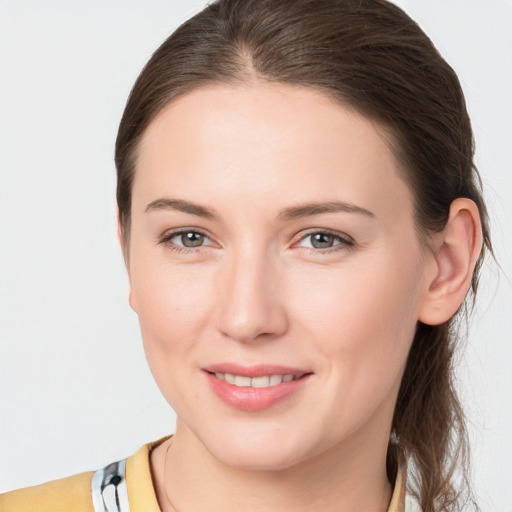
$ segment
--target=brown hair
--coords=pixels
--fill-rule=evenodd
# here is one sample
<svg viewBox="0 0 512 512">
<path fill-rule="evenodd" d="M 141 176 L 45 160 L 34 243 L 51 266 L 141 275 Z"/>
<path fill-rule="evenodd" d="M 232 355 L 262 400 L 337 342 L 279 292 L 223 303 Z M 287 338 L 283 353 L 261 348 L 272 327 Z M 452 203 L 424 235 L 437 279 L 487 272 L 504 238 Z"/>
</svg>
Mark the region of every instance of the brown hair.
<svg viewBox="0 0 512 512">
<path fill-rule="evenodd" d="M 128 250 L 132 185 L 136 166 L 138 144 L 147 127 L 164 106 L 177 97 L 203 85 L 244 83 L 255 79 L 314 88 L 376 120 L 392 136 L 391 146 L 401 164 L 403 176 L 414 194 L 416 225 L 422 240 L 445 226 L 452 201 L 459 197 L 471 198 L 477 205 L 481 216 L 484 246 L 491 250 L 487 213 L 480 189 L 480 179 L 473 162 L 473 137 L 462 91 L 456 75 L 417 24 L 399 8 L 384 0 L 217 0 L 179 27 L 156 51 L 141 73 L 132 90 L 119 128 L 115 159 L 118 173 L 117 200 L 126 254 Z M 454 319 L 438 327 L 419 323 L 409 356 L 396 405 L 388 454 L 388 466 L 391 478 L 401 456 L 410 461 L 410 492 L 415 494 L 425 512 L 460 510 L 464 490 L 470 493 L 467 474 L 468 446 L 462 410 L 453 385 L 453 356 L 458 336 Z M 476 292 L 483 250 L 473 275 L 472 292 Z M 462 483 L 456 486 L 454 474 L 461 469 Z"/>
</svg>

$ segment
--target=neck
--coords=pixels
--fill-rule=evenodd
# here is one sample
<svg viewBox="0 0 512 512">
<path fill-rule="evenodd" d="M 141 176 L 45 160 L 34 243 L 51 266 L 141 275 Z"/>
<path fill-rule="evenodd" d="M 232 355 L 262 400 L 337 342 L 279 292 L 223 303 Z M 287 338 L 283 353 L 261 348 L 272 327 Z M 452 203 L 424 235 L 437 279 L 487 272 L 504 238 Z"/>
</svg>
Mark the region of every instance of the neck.
<svg viewBox="0 0 512 512">
<path fill-rule="evenodd" d="M 289 468 L 270 471 L 248 470 L 226 465 L 213 456 L 190 430 L 179 424 L 175 436 L 155 450 L 151 463 L 155 479 L 155 487 L 162 512 L 204 512 L 213 508 L 227 512 L 293 511 L 297 512 L 319 510 L 326 512 L 386 512 L 391 498 L 392 488 L 387 479 L 385 462 L 387 447 L 387 437 L 378 443 L 361 443 L 360 439 L 348 441 L 341 446 L 336 446 L 320 455 Z"/>
</svg>

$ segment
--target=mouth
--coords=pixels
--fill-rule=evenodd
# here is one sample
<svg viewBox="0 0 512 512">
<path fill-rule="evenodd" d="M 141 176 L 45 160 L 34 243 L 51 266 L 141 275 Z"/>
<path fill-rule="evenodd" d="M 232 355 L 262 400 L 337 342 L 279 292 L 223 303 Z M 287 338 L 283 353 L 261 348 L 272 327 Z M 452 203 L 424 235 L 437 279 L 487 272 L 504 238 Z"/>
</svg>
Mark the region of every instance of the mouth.
<svg viewBox="0 0 512 512">
<path fill-rule="evenodd" d="M 203 369 L 210 387 L 214 394 L 230 407 L 244 411 L 260 411 L 268 409 L 294 395 L 300 396 L 301 392 L 314 374 L 302 369 L 271 365 L 255 365 L 249 367 L 228 363 L 208 367 Z"/>
<path fill-rule="evenodd" d="M 306 373 L 292 374 L 275 374 L 253 377 L 242 375 L 238 375 L 230 373 L 214 372 L 207 372 L 211 375 L 218 379 L 238 387 L 265 388 L 277 386 L 283 383 L 291 382 L 300 379 L 306 375 Z"/>
</svg>

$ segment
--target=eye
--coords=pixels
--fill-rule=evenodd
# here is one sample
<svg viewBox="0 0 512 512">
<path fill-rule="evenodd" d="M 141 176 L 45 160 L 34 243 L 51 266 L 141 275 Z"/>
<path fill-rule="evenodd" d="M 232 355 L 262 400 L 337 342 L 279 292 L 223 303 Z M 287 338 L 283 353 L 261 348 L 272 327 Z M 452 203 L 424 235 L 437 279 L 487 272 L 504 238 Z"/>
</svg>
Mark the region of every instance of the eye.
<svg viewBox="0 0 512 512">
<path fill-rule="evenodd" d="M 354 242 L 350 237 L 338 233 L 334 233 L 327 231 L 314 231 L 316 232 L 311 232 L 302 237 L 296 245 L 300 247 L 304 247 L 314 249 L 324 250 L 332 249 L 336 250 L 337 245 L 340 249 L 353 246 Z"/>
<path fill-rule="evenodd" d="M 335 243 L 335 236 L 329 233 L 316 233 L 314 234 L 308 235 L 310 242 L 312 247 L 320 249 L 331 248 Z"/>
<path fill-rule="evenodd" d="M 203 233 L 196 230 L 189 229 L 185 230 L 174 231 L 164 235 L 160 241 L 160 243 L 169 245 L 170 248 L 178 251 L 182 250 L 198 248 L 204 246 L 210 246 L 215 244 Z"/>
<path fill-rule="evenodd" d="M 203 245 L 204 241 L 206 237 L 201 233 L 190 231 L 186 232 L 183 232 L 173 237 L 172 237 L 171 241 L 179 245 L 183 245 L 185 247 L 197 247 Z"/>
</svg>

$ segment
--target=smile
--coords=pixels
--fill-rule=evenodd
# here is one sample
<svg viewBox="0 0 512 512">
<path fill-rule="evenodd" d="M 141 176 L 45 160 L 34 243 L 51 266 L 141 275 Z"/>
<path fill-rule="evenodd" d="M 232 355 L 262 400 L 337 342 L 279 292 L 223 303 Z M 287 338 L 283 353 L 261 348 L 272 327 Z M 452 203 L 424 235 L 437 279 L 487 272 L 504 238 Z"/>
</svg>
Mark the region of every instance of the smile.
<svg viewBox="0 0 512 512">
<path fill-rule="evenodd" d="M 266 388 L 275 386 L 301 378 L 305 374 L 300 374 L 296 375 L 292 374 L 280 375 L 279 374 L 273 375 L 267 375 L 255 377 L 252 377 L 227 373 L 214 372 L 216 373 L 212 373 L 216 378 L 238 387 Z"/>
<path fill-rule="evenodd" d="M 209 366 L 202 369 L 212 392 L 227 405 L 238 410 L 254 412 L 272 408 L 273 406 L 301 393 L 312 380 L 314 374 L 306 369 L 294 368 L 286 366 L 260 364 L 247 366 L 231 363 L 222 363 Z"/>
</svg>

